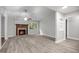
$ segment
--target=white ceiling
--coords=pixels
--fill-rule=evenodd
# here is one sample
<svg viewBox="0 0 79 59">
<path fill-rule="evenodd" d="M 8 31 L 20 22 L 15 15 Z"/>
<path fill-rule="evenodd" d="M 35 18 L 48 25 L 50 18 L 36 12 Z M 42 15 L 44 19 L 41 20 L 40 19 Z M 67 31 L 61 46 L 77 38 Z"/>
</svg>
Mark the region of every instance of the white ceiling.
<svg viewBox="0 0 79 59">
<path fill-rule="evenodd" d="M 49 6 L 47 7 L 53 10 L 58 11 L 65 14 L 70 14 L 68 13 L 74 12 L 79 10 L 79 6 L 68 6 L 68 8 L 64 9 L 61 8 L 64 6 Z"/>
<path fill-rule="evenodd" d="M 28 11 L 32 12 L 36 12 L 34 13 L 41 11 L 41 9 L 44 10 L 42 9 L 46 10 L 41 6 L 42 7 L 38 6 L 25 6 L 27 7 L 23 6 L 5 6 L 7 7 L 2 6 L 1 8 L 4 8 L 8 10 L 19 11 L 23 11 L 23 9 L 28 9 Z M 79 6 L 68 6 L 68 8 L 64 9 L 61 8 L 64 6 L 45 6 L 45 7 L 50 9 L 53 10 L 58 11 L 62 13 L 66 14 L 79 10 Z"/>
<path fill-rule="evenodd" d="M 31 18 L 37 20 L 38 20 L 42 19 L 41 20 L 47 17 L 51 16 L 51 15 L 53 11 L 50 9 L 46 7 L 38 6 L 40 7 L 36 6 L 15 6 L 17 7 L 14 6 L 10 7 L 12 6 L 8 6 L 3 8 L 6 9 L 8 11 L 9 11 L 13 12 L 14 16 L 15 14 L 17 18 L 18 15 L 18 17 L 22 16 L 20 17 L 24 16 L 22 17 L 27 16 L 33 17 Z M 25 13 L 24 11 L 26 8 L 27 12 Z M 18 12 L 20 13 L 17 13 Z M 12 13 L 11 12 L 11 14 L 12 14 Z"/>
<path fill-rule="evenodd" d="M 65 9 L 62 9 L 63 6 L 0 6 L 0 10 L 7 10 L 7 11 L 12 11 L 13 13 L 15 13 L 16 16 L 23 15 L 24 16 L 25 14 L 24 14 L 25 13 L 24 10 L 26 9 L 27 10 L 27 15 L 32 17 L 33 18 L 39 20 L 39 19 L 43 19 L 50 16 L 52 14 L 52 12 L 54 12 L 54 11 L 58 11 L 64 14 L 68 14 L 72 12 L 74 12 L 76 11 L 79 10 L 79 6 L 68 6 L 68 8 Z M 17 12 L 19 12 L 19 14 Z M 22 13 L 21 13 L 22 12 Z M 24 12 L 24 13 L 23 12 Z M 18 14 L 18 15 L 17 14 Z"/>
</svg>

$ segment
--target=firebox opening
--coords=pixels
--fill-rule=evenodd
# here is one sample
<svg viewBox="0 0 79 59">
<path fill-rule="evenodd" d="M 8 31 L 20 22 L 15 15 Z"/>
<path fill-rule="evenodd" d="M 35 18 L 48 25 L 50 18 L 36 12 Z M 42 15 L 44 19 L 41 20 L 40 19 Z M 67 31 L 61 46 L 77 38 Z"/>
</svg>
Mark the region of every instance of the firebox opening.
<svg viewBox="0 0 79 59">
<path fill-rule="evenodd" d="M 26 30 L 19 30 L 19 35 L 25 35 L 26 34 Z"/>
</svg>

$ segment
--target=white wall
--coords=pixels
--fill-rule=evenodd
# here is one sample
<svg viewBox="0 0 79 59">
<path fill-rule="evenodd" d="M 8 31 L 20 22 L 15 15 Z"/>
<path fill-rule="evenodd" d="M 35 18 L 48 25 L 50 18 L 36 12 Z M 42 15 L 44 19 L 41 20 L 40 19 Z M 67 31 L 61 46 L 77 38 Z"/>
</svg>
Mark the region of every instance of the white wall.
<svg viewBox="0 0 79 59">
<path fill-rule="evenodd" d="M 69 19 L 68 20 L 69 32 L 68 30 L 69 34 L 68 32 L 68 37 L 77 38 L 79 38 L 79 19 L 78 19 L 74 17 L 75 18 L 71 17 L 73 18 Z"/>
<path fill-rule="evenodd" d="M 64 15 L 58 12 L 56 12 L 56 41 L 57 43 L 62 41 L 65 40 L 65 20 Z"/>
<path fill-rule="evenodd" d="M 51 11 L 50 16 L 49 16 L 45 18 L 40 21 L 40 34 L 42 35 L 51 36 L 49 37 L 54 37 L 55 39 L 55 11 Z"/>
<path fill-rule="evenodd" d="M 1 15 L 1 37 L 4 37 L 5 35 L 5 22 L 4 17 L 5 16 Z"/>
<path fill-rule="evenodd" d="M 68 32 L 67 37 L 72 39 L 79 40 L 79 11 L 75 11 L 77 12 L 71 13 L 67 15 L 68 19 L 67 22 L 68 20 L 68 25 L 67 23 L 68 27 L 67 32 L 68 30 L 67 34 Z"/>
<path fill-rule="evenodd" d="M 12 15 L 7 15 L 7 19 L 8 17 L 7 22 L 7 27 L 8 25 L 7 29 L 7 33 L 8 37 L 12 37 L 16 36 L 16 28 L 15 21 L 15 17 Z"/>
</svg>

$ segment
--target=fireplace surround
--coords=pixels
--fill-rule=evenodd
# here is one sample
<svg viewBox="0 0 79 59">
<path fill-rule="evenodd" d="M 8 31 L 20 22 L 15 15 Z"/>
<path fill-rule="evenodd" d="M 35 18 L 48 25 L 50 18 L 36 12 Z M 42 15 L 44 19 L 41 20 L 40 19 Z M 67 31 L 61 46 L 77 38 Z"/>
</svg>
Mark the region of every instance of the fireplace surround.
<svg viewBox="0 0 79 59">
<path fill-rule="evenodd" d="M 16 24 L 16 35 L 27 35 L 28 33 L 28 25 L 22 24 Z"/>
</svg>

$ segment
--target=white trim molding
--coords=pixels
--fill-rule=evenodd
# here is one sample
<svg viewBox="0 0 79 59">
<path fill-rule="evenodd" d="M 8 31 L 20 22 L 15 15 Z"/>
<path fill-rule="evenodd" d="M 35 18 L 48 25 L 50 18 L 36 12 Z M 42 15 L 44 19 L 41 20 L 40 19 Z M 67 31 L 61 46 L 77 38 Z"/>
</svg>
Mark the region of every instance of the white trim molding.
<svg viewBox="0 0 79 59">
<path fill-rule="evenodd" d="M 4 13 L 5 21 L 5 40 L 9 39 L 8 38 L 7 27 L 8 27 L 7 24 L 8 19 L 7 18 L 7 13 Z"/>
<path fill-rule="evenodd" d="M 79 38 L 73 37 L 68 36 L 68 39 L 79 40 Z"/>
<path fill-rule="evenodd" d="M 63 39 L 61 40 L 56 40 L 55 43 L 60 43 L 64 41 L 65 40 L 67 39 Z"/>
</svg>

